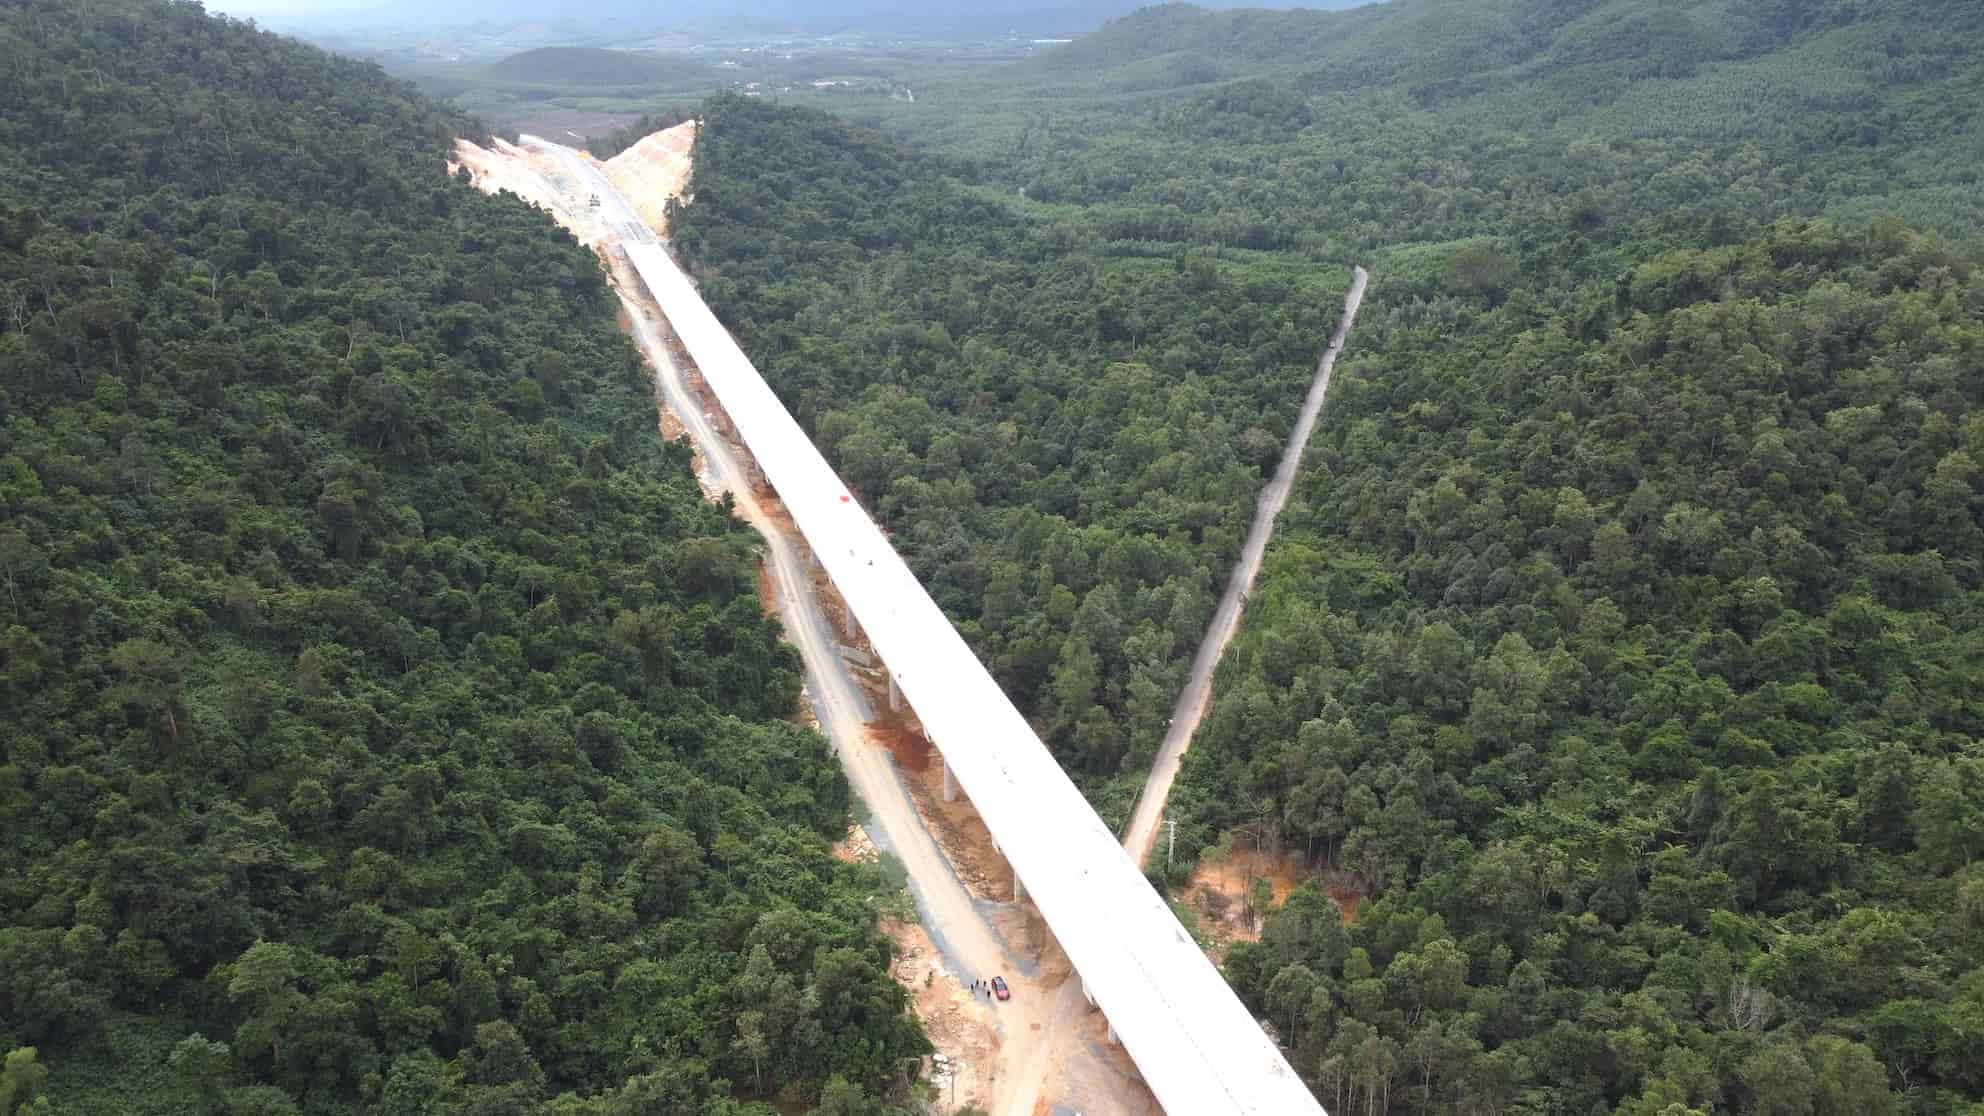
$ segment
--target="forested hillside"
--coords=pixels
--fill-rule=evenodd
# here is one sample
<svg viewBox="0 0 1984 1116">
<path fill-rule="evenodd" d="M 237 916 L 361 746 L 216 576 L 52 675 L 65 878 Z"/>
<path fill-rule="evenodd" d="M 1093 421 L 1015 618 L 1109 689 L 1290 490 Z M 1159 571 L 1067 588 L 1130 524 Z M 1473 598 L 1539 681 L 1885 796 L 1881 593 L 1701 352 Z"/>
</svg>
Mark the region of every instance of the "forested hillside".
<svg viewBox="0 0 1984 1116">
<path fill-rule="evenodd" d="M 882 1113 L 906 1058 L 926 1050 L 871 926 L 876 883 L 827 853 L 846 825 L 849 794 L 820 737 L 789 724 L 799 669 L 753 590 L 750 536 L 698 495 L 685 458 L 655 437 L 652 397 L 594 259 L 538 213 L 447 178 L 443 159 L 463 122 L 377 73 L 172 2 L 36 0 L 0 8 L 0 834 L 0 1110 L 64 1113 L 758 1113 Z"/>
<path fill-rule="evenodd" d="M 1561 311 L 1599 292 L 1555 285 L 1501 306 L 1418 304 L 1367 325 L 1311 451 L 1318 456 L 1291 508 L 1174 800 L 1202 841 L 1227 828 L 1345 872 L 1376 898 L 1345 936 L 1317 893 L 1269 919 L 1263 947 L 1235 949 L 1228 975 L 1293 1040 L 1328 1101 L 1393 1090 L 1393 1110 L 1432 1113 L 1541 1090 L 1567 1109 L 1893 1112 L 1887 1081 L 1929 1113 L 1984 1092 L 1974 1021 L 1984 1013 L 1984 879 L 1971 866 L 1984 843 L 1981 609 L 1984 281 L 1974 262 L 1897 227 L 1850 231 L 1790 220 L 1737 247 L 1671 251 L 1600 286 L 1611 302 L 1582 336 Z"/>
<path fill-rule="evenodd" d="M 1206 12 L 1185 4 L 1156 5 L 1023 65 L 920 87 L 918 104 L 863 107 L 861 117 L 968 162 L 967 172 L 1044 202 L 1080 203 L 1116 226 L 1178 242 L 1298 250 L 1333 259 L 1356 252 L 1379 264 L 1403 245 L 1484 236 L 1619 233 L 1652 212 L 1726 238 L 1729 226 L 1821 211 L 1860 220 L 1889 213 L 1964 236 L 1984 225 L 1984 198 L 1975 174 L 1984 152 L 1984 69 L 1973 47 L 1984 34 L 1984 7 L 1938 0 L 1850 0 L 1743 4 L 1638 0 L 1393 0 L 1351 12 Z"/>
<path fill-rule="evenodd" d="M 1368 261 L 1374 282 L 1299 488 L 1174 799 L 1181 867 L 1221 845 L 1288 853 L 1338 893 L 1370 896 L 1346 926 L 1320 888 L 1304 886 L 1225 962 L 1236 988 L 1276 1029 L 1333 1113 L 1942 1114 L 1984 1112 L 1983 754 L 1978 718 L 1984 263 L 1982 8 L 1922 1 L 1748 5 L 1610 0 L 1403 0 L 1344 15 L 1151 9 L 1032 63 L 918 87 L 918 103 L 861 110 L 915 151 L 796 112 L 713 104 L 684 237 L 714 299 L 866 495 L 1069 764 L 1109 763 L 1084 743 L 1117 738 L 1126 779 L 1141 775 L 1139 709 L 1169 704 L 1176 674 L 1109 672 L 1154 644 L 1133 634 L 1167 585 L 1214 585 L 1272 450 L 1271 435 L 1328 334 L 1343 269 Z M 1212 526 L 1121 507 L 1122 487 L 1151 479 L 1160 498 L 1197 488 Z M 1193 556 L 1197 569 L 1122 562 L 1148 547 Z M 1174 361 L 1208 336 L 1232 339 L 1213 362 Z M 1083 566 L 1054 549 L 1062 537 L 1104 543 Z M 1188 648 L 1202 615 L 1176 617 L 1169 654 Z"/>
</svg>

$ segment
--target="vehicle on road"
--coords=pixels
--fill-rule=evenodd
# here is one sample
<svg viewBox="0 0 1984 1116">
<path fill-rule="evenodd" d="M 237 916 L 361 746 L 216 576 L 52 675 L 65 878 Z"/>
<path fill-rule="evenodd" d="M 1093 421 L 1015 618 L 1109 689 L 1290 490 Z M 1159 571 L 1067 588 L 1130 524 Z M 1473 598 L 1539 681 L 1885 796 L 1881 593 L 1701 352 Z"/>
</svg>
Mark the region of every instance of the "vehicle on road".
<svg viewBox="0 0 1984 1116">
<path fill-rule="evenodd" d="M 999 1001 L 1006 1001 L 1010 999 L 1011 995 L 1009 988 L 1001 976 L 995 976 L 991 982 L 993 993 Z"/>
</svg>

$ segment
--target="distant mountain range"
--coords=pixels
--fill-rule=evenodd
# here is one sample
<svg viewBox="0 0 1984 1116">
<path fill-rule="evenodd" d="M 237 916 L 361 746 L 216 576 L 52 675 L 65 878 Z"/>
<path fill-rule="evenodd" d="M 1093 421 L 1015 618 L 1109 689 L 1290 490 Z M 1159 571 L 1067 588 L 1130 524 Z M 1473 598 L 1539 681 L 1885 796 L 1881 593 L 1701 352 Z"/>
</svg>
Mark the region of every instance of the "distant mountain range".
<svg viewBox="0 0 1984 1116">
<path fill-rule="evenodd" d="M 1149 5 L 1145 0 L 1072 0 L 1062 3 L 1039 0 L 987 0 L 917 4 L 907 0 L 748 0 L 738 3 L 698 0 L 658 3 L 635 0 L 599 0 L 576 12 L 572 5 L 551 0 L 488 0 L 467 8 L 450 0 L 423 0 L 386 4 L 362 2 L 327 9 L 307 0 L 219 0 L 210 7 L 227 14 L 257 20 L 277 30 L 470 27 L 493 28 L 522 23 L 571 26 L 593 36 L 603 30 L 646 31 L 689 26 L 772 32 L 892 32 L 923 36 L 1004 34 L 1046 35 L 1081 34 Z M 1290 0 L 1266 5 L 1238 0 L 1207 0 L 1203 8 L 1261 7 L 1339 9 L 1361 6 L 1376 0 Z"/>
</svg>

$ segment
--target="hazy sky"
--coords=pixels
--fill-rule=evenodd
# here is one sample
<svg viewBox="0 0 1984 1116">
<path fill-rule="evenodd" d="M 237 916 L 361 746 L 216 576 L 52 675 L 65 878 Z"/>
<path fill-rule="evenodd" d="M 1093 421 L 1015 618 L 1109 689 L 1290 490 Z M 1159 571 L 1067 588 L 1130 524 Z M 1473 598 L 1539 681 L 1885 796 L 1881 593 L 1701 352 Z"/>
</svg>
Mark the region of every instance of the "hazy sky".
<svg viewBox="0 0 1984 1116">
<path fill-rule="evenodd" d="M 210 12 L 245 19 L 259 19 L 289 17 L 301 15 L 332 14 L 355 10 L 374 9 L 384 5 L 368 0 L 205 0 L 204 6 Z M 464 19 L 473 18 L 465 9 Z"/>
<path fill-rule="evenodd" d="M 585 17 L 589 9 L 609 19 L 634 19 L 662 26 L 677 18 L 730 14 L 788 19 L 819 15 L 832 19 L 892 12 L 911 13 L 926 20 L 954 15 L 971 19 L 1001 13 L 1043 12 L 1051 9 L 1122 10 L 1163 0 L 592 0 L 461 0 L 206 0 L 209 11 L 279 23 L 304 19 L 312 23 L 339 22 L 336 17 L 359 16 L 358 23 L 464 25 L 486 20 L 548 18 L 566 20 Z M 1203 7 L 1233 7 L 1240 3 L 1265 7 L 1345 7 L 1373 0 L 1195 0 Z"/>
<path fill-rule="evenodd" d="M 417 10 L 430 18 L 446 17 L 452 8 L 459 16 L 458 22 L 465 24 L 486 18 L 491 9 L 535 9 L 569 19 L 583 17 L 585 4 L 545 3 L 456 3 L 415 0 L 410 3 L 390 3 L 385 0 L 204 0 L 207 10 L 242 18 L 282 15 L 319 15 L 361 11 L 384 11 L 396 8 Z M 727 4 L 721 0 L 661 0 L 639 6 L 658 23 L 666 23 L 671 14 L 684 14 L 690 10 L 733 10 L 743 15 L 773 9 L 784 11 L 870 9 L 893 8 L 929 15 L 946 11 L 969 13 L 993 7 L 1046 9 L 1072 5 L 1079 0 L 1027 0 L 1023 3 L 988 4 L 971 0 L 898 0 L 893 4 L 880 0 L 771 0 L 733 0 Z M 606 6 L 624 10 L 631 5 L 615 3 Z M 1275 0 L 1264 0 L 1263 6 L 1275 6 Z M 1146 3 L 1160 3 L 1164 0 L 1142 0 Z"/>
<path fill-rule="evenodd" d="M 275 13 L 287 14 L 293 12 L 327 8 L 333 5 L 325 0 L 207 0 L 205 7 L 210 12 L 245 18 Z"/>
</svg>

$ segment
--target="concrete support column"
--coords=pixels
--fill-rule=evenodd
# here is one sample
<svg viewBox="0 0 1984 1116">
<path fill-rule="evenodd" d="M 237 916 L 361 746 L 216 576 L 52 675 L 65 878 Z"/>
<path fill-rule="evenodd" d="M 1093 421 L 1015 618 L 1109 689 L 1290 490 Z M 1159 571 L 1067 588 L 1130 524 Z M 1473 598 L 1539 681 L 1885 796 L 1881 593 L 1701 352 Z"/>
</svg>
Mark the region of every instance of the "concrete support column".
<svg viewBox="0 0 1984 1116">
<path fill-rule="evenodd" d="M 955 802 L 958 797 L 959 790 L 954 773 L 949 764 L 945 762 L 943 773 L 942 796 L 945 802 Z"/>
<path fill-rule="evenodd" d="M 1114 1045 L 1120 1045 L 1120 1041 L 1113 1025 L 1105 1020 L 1107 1040 Z"/>
<path fill-rule="evenodd" d="M 892 712 L 900 712 L 902 707 L 902 697 L 900 689 L 894 674 L 890 673 L 888 677 L 888 699 L 889 707 Z"/>
<path fill-rule="evenodd" d="M 1095 1007 L 1096 1003 L 1094 996 L 1089 990 L 1084 978 L 1081 983 L 1081 988 L 1086 1001 L 1090 1008 Z"/>
<path fill-rule="evenodd" d="M 1013 883 L 1013 902 L 1017 904 L 1024 901 L 1026 897 L 1024 885 L 1019 876 L 1015 872 Z"/>
<path fill-rule="evenodd" d="M 851 608 L 844 608 L 843 615 L 844 638 L 850 641 L 857 640 L 859 633 L 859 629 Z"/>
</svg>

